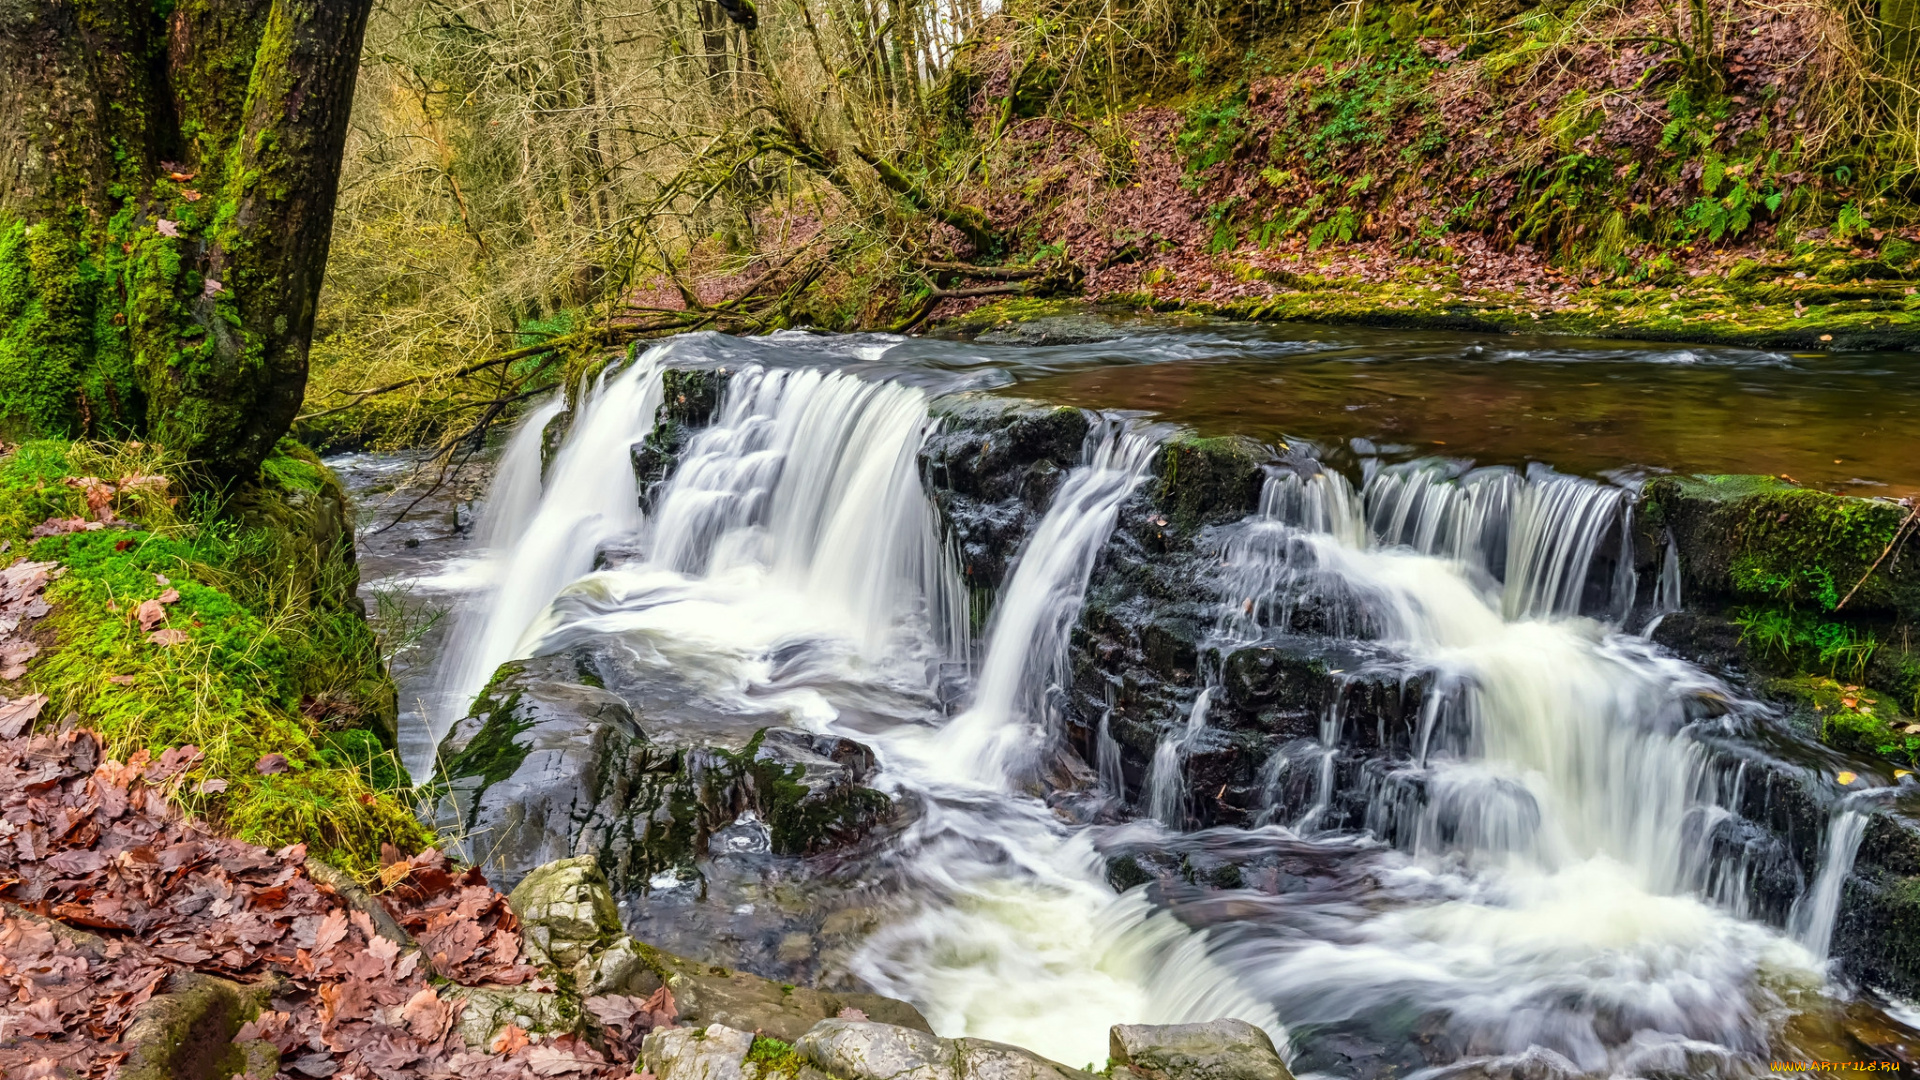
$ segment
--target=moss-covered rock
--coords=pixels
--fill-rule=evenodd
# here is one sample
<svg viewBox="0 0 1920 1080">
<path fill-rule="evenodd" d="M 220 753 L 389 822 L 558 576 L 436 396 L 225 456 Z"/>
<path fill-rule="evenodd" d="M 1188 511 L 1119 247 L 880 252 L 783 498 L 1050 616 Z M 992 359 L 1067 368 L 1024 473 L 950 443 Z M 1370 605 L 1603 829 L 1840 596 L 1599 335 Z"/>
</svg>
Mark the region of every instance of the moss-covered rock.
<svg viewBox="0 0 1920 1080">
<path fill-rule="evenodd" d="M 1207 438 L 1185 433 L 1165 443 L 1153 462 L 1154 497 L 1174 527 L 1189 531 L 1201 526 L 1238 520 L 1255 510 L 1266 474 L 1260 466 L 1272 456 L 1269 450 L 1249 438 L 1231 436 Z"/>
<path fill-rule="evenodd" d="M 385 668 L 358 592 L 359 575 L 354 546 L 355 523 L 352 503 L 338 478 L 311 451 L 292 439 L 282 439 L 262 466 L 258 482 L 242 487 L 229 500 L 225 511 L 249 537 L 251 563 L 257 564 L 267 587 L 279 594 L 279 606 L 302 615 L 291 656 L 302 711 L 333 733 L 360 729 L 374 733 L 386 750 L 397 747 L 398 690 Z"/>
<path fill-rule="evenodd" d="M 1920 555 L 1893 551 L 1870 576 L 1868 571 L 1887 549 L 1910 511 L 1892 502 L 1835 495 L 1760 476 L 1666 476 L 1649 481 L 1644 493 L 1648 524 L 1670 535 L 1677 546 L 1687 593 L 1750 603 L 1792 604 L 1829 612 L 1846 600 L 1846 608 L 1855 613 L 1889 615 L 1908 620 L 1920 616 Z M 1850 600 L 1846 598 L 1857 582 L 1859 587 Z"/>
<path fill-rule="evenodd" d="M 371 874 L 383 842 L 414 850 L 428 838 L 394 791 L 406 782 L 391 752 L 393 691 L 358 602 L 345 497 L 324 469 L 299 447 L 285 443 L 262 479 L 222 500 L 202 494 L 182 501 L 167 478 L 171 461 L 151 448 L 42 441 L 0 455 L 0 539 L 66 569 L 46 594 L 54 609 L 41 625 L 49 635 L 25 682 L 54 700 L 48 719 L 73 713 L 101 733 L 116 756 L 194 744 L 206 755 L 178 796 L 188 808 L 250 842 L 274 847 L 301 841 L 357 875 Z M 117 518 L 99 528 L 35 539 L 31 529 L 46 519 L 96 518 L 106 509 Z M 131 613 L 148 599 L 160 605 L 168 638 L 156 641 Z M 264 775 L 254 765 L 269 752 L 286 757 L 288 770 Z M 104 481 L 116 491 L 98 511 L 85 498 Z"/>
<path fill-rule="evenodd" d="M 731 373 L 722 369 L 672 369 L 662 372 L 663 397 L 655 418 L 655 424 L 646 437 L 631 447 L 631 463 L 645 503 L 650 504 L 653 492 L 672 473 L 694 432 L 710 424 L 718 412 Z"/>
<path fill-rule="evenodd" d="M 275 984 L 250 987 L 187 970 L 171 975 L 160 992 L 142 1006 L 121 1039 L 129 1054 L 118 1075 L 129 1080 L 229 1080 L 237 1075 L 252 1080 L 269 1080 L 278 1073 L 279 1055 L 273 1044 L 258 1040 L 237 1044 L 232 1040 L 243 1024 L 257 1016 Z"/>
<path fill-rule="evenodd" d="M 656 875 L 692 874 L 714 832 L 741 823 L 764 834 L 765 851 L 800 857 L 855 842 L 894 815 L 891 799 L 863 784 L 875 768 L 871 752 L 850 740 L 791 730 L 776 716 L 741 716 L 703 710 L 691 688 L 636 681 L 615 650 L 588 648 L 506 665 L 441 744 L 441 771 L 434 784 L 437 820 L 450 841 L 486 870 L 496 887 L 513 888 L 536 866 L 577 855 L 593 854 L 618 890 L 645 888 Z"/>
</svg>

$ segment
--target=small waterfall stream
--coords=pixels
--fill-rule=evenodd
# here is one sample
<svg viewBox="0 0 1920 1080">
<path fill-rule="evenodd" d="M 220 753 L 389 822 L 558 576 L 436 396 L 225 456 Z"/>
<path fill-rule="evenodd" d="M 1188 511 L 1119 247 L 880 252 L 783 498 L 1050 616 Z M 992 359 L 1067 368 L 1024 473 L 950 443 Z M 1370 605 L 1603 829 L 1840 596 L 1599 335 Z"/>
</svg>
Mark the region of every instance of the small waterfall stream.
<svg viewBox="0 0 1920 1080">
<path fill-rule="evenodd" d="M 880 785 L 912 800 L 918 813 L 877 865 L 892 897 L 851 967 L 871 987 L 918 1003 L 938 1031 L 1018 1042 L 1073 1065 L 1104 1059 L 1108 1024 L 1243 1017 L 1285 1039 L 1289 1025 L 1334 1026 L 1372 1015 L 1404 1016 L 1465 1059 L 1548 1062 L 1547 1076 L 1638 1075 L 1711 1056 L 1730 1077 L 1766 1053 L 1770 985 L 1816 978 L 1863 816 L 1836 818 L 1823 871 L 1787 938 L 1701 895 L 1714 869 L 1691 827 L 1724 801 L 1702 748 L 1688 735 L 1690 701 L 1727 692 L 1717 681 L 1620 628 L 1635 601 L 1627 490 L 1560 474 L 1422 463 L 1373 469 L 1359 490 L 1334 472 L 1275 474 L 1254 516 L 1226 530 L 1214 646 L 1240 648 L 1286 632 L 1309 611 L 1332 636 L 1383 648 L 1425 680 L 1418 753 L 1381 789 L 1367 814 L 1378 842 L 1316 836 L 1336 796 L 1342 715 L 1326 714 L 1319 746 L 1275 752 L 1259 779 L 1276 808 L 1284 779 L 1312 770 L 1314 805 L 1294 822 L 1263 813 L 1256 833 L 1364 860 L 1368 895 L 1241 897 L 1229 914 L 1112 889 L 1097 842 L 1116 835 L 1152 838 L 1187 821 L 1184 760 L 1207 725 L 1217 679 L 1199 689 L 1184 728 L 1162 739 L 1142 795 L 1148 821 L 1111 828 L 1074 824 L 1037 797 L 1062 733 L 1050 703 L 1096 562 L 1165 433 L 1116 418 L 1099 422 L 1020 552 L 980 643 L 968 640 L 967 600 L 916 461 L 934 426 L 925 389 L 841 373 L 745 365 L 733 373 L 713 424 L 693 436 L 645 514 L 627 452 L 650 429 L 676 343 L 663 344 L 584 389 L 567 437 L 540 482 L 541 431 L 561 405 L 537 407 L 512 439 L 480 530 L 490 548 L 487 590 L 461 612 L 440 673 L 435 739 L 501 662 L 592 638 L 619 642 L 639 669 L 667 673 L 721 708 L 851 736 L 876 751 Z M 1092 763 L 1109 793 L 1124 787 L 1119 748 L 1102 716 Z"/>
</svg>

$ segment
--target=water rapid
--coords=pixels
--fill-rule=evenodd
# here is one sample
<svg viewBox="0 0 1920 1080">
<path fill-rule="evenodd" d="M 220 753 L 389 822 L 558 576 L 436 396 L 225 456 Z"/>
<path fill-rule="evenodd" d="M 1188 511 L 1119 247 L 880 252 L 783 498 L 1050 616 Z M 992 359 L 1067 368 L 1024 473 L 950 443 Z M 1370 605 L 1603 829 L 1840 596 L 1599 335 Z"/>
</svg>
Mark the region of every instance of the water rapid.
<svg viewBox="0 0 1920 1080">
<path fill-rule="evenodd" d="M 938 427 L 926 389 L 837 371 L 738 366 L 710 425 L 691 436 L 664 485 L 643 494 L 627 462 L 651 427 L 677 344 L 667 343 L 582 387 L 563 442 L 542 467 L 542 434 L 563 403 L 537 407 L 512 438 L 483 518 L 487 588 L 461 610 L 439 675 L 434 729 L 412 742 L 411 768 L 501 662 L 592 640 L 617 644 L 641 681 L 669 683 L 719 714 L 767 718 L 865 742 L 881 764 L 877 784 L 915 809 L 872 866 L 881 916 L 849 965 L 863 983 L 918 1004 L 938 1031 L 1016 1042 L 1075 1066 L 1105 1060 L 1107 1025 L 1242 1016 L 1286 1041 L 1290 1030 L 1344 1031 L 1431 1047 L 1439 1059 L 1555 1077 L 1667 1074 L 1733 1076 L 1762 1071 L 1782 988 L 1816 986 L 1861 815 L 1835 818 L 1826 867 L 1787 934 L 1740 917 L 1740 893 L 1707 840 L 1729 801 L 1695 733 L 1729 688 L 1624 629 L 1641 589 L 1630 558 L 1631 491 L 1578 477 L 1428 461 L 1370 468 L 1358 487 L 1329 470 L 1276 470 L 1253 517 L 1217 532 L 1211 656 L 1267 647 L 1310 628 L 1371 658 L 1341 678 L 1389 677 L 1420 698 L 1417 735 L 1405 759 L 1350 769 L 1341 754 L 1348 727 L 1336 706 L 1313 738 L 1279 748 L 1259 771 L 1267 806 L 1234 839 L 1341 866 L 1331 887 L 1303 892 L 1124 890 L 1108 884 L 1106 851 L 1117 844 L 1175 844 L 1189 819 L 1187 760 L 1205 741 L 1222 674 L 1209 667 L 1184 719 L 1166 729 L 1134 793 L 1106 713 L 1095 714 L 1094 761 L 1075 763 L 1063 737 L 1069 638 L 1121 511 L 1139 492 L 1164 432 L 1119 418 L 1100 419 L 1026 539 L 978 641 L 969 631 L 969 600 L 919 466 L 919 452 Z M 1138 821 L 1097 825 L 1049 806 L 1047 794 L 1078 785 L 1133 799 Z M 1655 616 L 1679 607 L 1678 583 L 1661 574 Z"/>
</svg>

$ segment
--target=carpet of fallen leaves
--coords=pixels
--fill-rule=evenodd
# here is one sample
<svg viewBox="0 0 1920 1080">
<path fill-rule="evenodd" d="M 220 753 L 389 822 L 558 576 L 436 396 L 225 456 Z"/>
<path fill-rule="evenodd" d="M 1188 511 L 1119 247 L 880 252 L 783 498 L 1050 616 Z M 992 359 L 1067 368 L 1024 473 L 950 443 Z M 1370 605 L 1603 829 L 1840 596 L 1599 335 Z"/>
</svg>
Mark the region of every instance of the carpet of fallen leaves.
<svg viewBox="0 0 1920 1080">
<path fill-rule="evenodd" d="M 551 993 L 522 958 L 517 922 L 503 895 L 433 850 L 406 859 L 390 851 L 380 901 L 418 943 L 412 949 L 380 935 L 370 916 L 308 874 L 302 845 L 270 851 L 225 838 L 182 814 L 170 796 L 200 752 L 185 746 L 152 758 L 143 751 L 124 763 L 108 759 L 92 732 L 70 730 L 0 739 L 0 900 L 0 980 L 9 990 L 0 1006 L 0 1077 L 107 1076 L 130 1050 L 119 1040 L 144 1003 L 167 990 L 168 976 L 188 969 L 260 989 L 270 1002 L 234 1041 L 267 1040 L 280 1050 L 282 1076 L 291 1078 L 604 1077 L 632 1075 L 635 1045 L 646 1028 L 673 1020 L 672 1001 L 595 1000 L 605 1025 L 595 1044 L 573 1035 L 542 1039 L 509 1027 L 496 1036 L 491 1052 L 470 1051 L 456 1031 L 462 987 L 504 986 Z M 44 918 L 85 932 L 67 933 Z"/>
</svg>

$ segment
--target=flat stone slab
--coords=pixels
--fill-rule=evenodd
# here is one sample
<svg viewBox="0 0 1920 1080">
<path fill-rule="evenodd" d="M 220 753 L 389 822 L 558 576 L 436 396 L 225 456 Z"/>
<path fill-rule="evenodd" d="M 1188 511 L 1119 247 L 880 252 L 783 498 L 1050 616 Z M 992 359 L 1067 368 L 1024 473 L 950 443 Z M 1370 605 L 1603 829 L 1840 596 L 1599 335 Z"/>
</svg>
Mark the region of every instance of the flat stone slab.
<svg viewBox="0 0 1920 1080">
<path fill-rule="evenodd" d="M 1110 1029 L 1110 1057 L 1115 1064 L 1155 1080 L 1294 1080 L 1266 1031 L 1238 1019 L 1220 1019 L 1208 1022 L 1171 1025 L 1116 1025 Z"/>
</svg>

